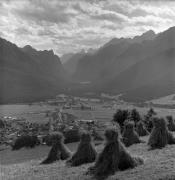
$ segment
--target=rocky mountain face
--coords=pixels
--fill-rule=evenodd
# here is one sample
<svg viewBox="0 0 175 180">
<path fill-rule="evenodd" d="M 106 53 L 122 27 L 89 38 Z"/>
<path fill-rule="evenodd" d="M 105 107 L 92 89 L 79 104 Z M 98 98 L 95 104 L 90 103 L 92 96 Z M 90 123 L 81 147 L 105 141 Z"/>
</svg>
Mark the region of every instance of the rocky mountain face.
<svg viewBox="0 0 175 180">
<path fill-rule="evenodd" d="M 88 55 L 82 58 L 81 59 L 78 64 L 77 67 L 76 71 L 74 75 L 77 79 L 79 79 L 83 81 L 101 81 L 101 79 L 108 79 L 112 77 L 117 73 L 121 72 L 124 68 L 129 66 L 135 63 L 137 60 L 134 56 L 135 56 L 134 51 L 139 51 L 141 45 L 142 47 L 145 42 L 152 40 L 156 37 L 156 35 L 153 31 L 149 31 L 139 36 L 137 36 L 131 39 L 132 38 L 119 38 L 121 39 L 115 38 L 113 39 L 100 48 L 94 55 Z M 142 53 L 141 51 L 140 54 Z"/>
<path fill-rule="evenodd" d="M 91 81 L 91 88 L 93 91 L 104 92 L 111 92 L 117 94 L 122 93 L 125 100 L 134 100 L 143 101 L 154 97 L 158 97 L 163 95 L 167 95 L 175 91 L 175 78 L 174 74 L 175 66 L 175 26 L 157 35 L 153 31 L 149 31 L 140 36 L 137 36 L 132 39 L 115 39 L 111 40 L 108 44 L 103 46 L 95 55 L 91 56 L 87 56 L 82 59 L 77 66 L 77 70 L 74 75 L 78 79 L 81 81 Z"/>
<path fill-rule="evenodd" d="M 41 70 L 43 74 L 44 75 L 48 77 L 55 78 L 53 79 L 58 80 L 66 78 L 66 72 L 65 72 L 60 60 L 60 58 L 56 55 L 54 54 L 53 50 L 50 50 L 38 51 L 31 47 L 31 46 L 28 45 L 21 49 L 24 53 L 25 53 L 29 55 L 37 64 L 39 64 Z"/>
<path fill-rule="evenodd" d="M 59 92 L 63 90 L 67 83 L 64 77 L 64 70 L 58 56 L 54 55 L 53 51 L 37 51 L 31 47 L 27 46 L 21 49 L 14 44 L 4 39 L 0 38 L 0 103 L 18 102 L 33 101 L 53 96 Z"/>
</svg>

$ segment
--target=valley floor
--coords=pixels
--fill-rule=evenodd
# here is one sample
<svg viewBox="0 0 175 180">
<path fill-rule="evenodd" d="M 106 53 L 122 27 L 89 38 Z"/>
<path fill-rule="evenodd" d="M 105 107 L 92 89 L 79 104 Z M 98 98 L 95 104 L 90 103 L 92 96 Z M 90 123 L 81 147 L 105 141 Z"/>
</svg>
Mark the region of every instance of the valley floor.
<svg viewBox="0 0 175 180">
<path fill-rule="evenodd" d="M 48 165 L 41 165 L 39 164 L 45 156 L 46 157 L 50 147 L 40 146 L 33 149 L 24 149 L 17 151 L 6 150 L 0 151 L 1 162 L 0 167 L 1 180 L 92 180 L 93 178 L 85 174 L 89 166 L 93 165 L 91 164 L 83 165 L 79 167 L 67 167 L 64 161 L 59 161 L 55 163 Z M 149 151 L 146 142 L 141 144 L 134 145 L 128 148 L 128 151 L 134 155 L 141 156 L 145 159 L 145 164 L 134 169 L 130 169 L 125 171 L 117 172 L 114 176 L 110 176 L 107 180 L 175 180 L 175 145 L 168 146 L 162 149 L 154 150 Z M 68 144 L 69 148 L 73 151 L 76 149 L 77 145 L 76 143 L 72 144 Z M 96 150 L 100 151 L 103 147 L 102 145 L 98 145 Z M 144 137 L 143 140 L 147 141 L 148 137 Z"/>
</svg>

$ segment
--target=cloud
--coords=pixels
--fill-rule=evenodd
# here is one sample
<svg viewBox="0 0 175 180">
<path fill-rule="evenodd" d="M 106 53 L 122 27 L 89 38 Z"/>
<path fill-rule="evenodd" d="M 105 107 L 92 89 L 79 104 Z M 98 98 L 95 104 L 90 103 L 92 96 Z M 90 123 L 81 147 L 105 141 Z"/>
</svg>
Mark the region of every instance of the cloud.
<svg viewBox="0 0 175 180">
<path fill-rule="evenodd" d="M 23 46 L 29 44 L 39 49 L 48 49 L 53 48 L 56 53 L 60 54 L 78 51 L 82 49 L 96 48 L 102 45 L 112 38 L 115 37 L 131 37 L 135 35 L 140 34 L 147 30 L 152 29 L 157 32 L 162 31 L 174 25 L 175 23 L 175 2 L 170 0 L 167 1 L 143 0 L 67 0 L 0 0 L 0 29 L 1 31 L 0 36 L 15 43 L 20 46 Z"/>
<path fill-rule="evenodd" d="M 45 0 L 46 1 L 37 0 L 35 1 L 28 1 L 28 3 L 24 4 L 21 8 L 17 7 L 13 9 L 14 14 L 15 14 L 20 18 L 22 18 L 33 21 L 36 23 L 44 22 L 53 23 L 68 23 L 72 16 L 73 18 L 74 14 L 75 13 L 68 12 L 66 6 L 60 4 L 55 1 L 51 1 Z M 48 3 L 51 2 L 53 3 Z"/>
<path fill-rule="evenodd" d="M 32 35 L 32 32 L 28 29 L 25 27 L 17 27 L 14 31 L 16 35 L 20 35 L 18 36 L 25 35 Z"/>
<path fill-rule="evenodd" d="M 127 19 L 127 17 L 123 15 L 118 13 L 111 12 L 107 11 L 109 12 L 100 12 L 102 13 L 97 12 L 97 13 L 91 16 L 91 18 L 93 18 L 99 20 L 104 20 L 102 21 L 106 20 L 109 21 L 116 22 L 120 23 L 126 21 Z"/>
</svg>

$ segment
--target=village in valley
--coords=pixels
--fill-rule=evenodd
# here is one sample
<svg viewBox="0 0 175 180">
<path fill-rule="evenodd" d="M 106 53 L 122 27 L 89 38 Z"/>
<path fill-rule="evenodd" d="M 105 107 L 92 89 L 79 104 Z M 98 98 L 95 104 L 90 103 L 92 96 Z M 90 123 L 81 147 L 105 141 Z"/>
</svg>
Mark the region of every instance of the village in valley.
<svg viewBox="0 0 175 180">
<path fill-rule="evenodd" d="M 77 132 L 77 137 L 78 137 L 78 131 L 82 128 L 88 130 L 94 131 L 98 131 L 102 135 L 106 127 L 110 126 L 113 119 L 113 115 L 116 113 L 117 109 L 130 109 L 138 108 L 142 115 L 146 114 L 150 107 L 150 104 L 145 104 L 148 106 L 143 108 L 135 105 L 135 104 L 125 102 L 120 100 L 118 96 L 110 96 L 106 94 L 101 94 L 101 96 L 97 98 L 91 97 L 76 97 L 68 95 L 62 94 L 58 94 L 55 98 L 51 99 L 41 102 L 37 102 L 26 104 L 6 105 L 9 106 L 18 106 L 22 109 L 20 106 L 25 106 L 24 110 L 28 112 L 18 112 L 18 109 L 11 114 L 4 114 L 4 110 L 1 110 L 0 115 L 1 142 L 0 146 L 4 145 L 8 146 L 13 144 L 16 138 L 25 135 L 35 135 L 40 139 L 41 143 L 45 144 L 45 142 L 42 142 L 43 138 L 53 132 L 58 131 L 71 131 Z M 173 114 L 165 109 L 156 109 L 157 113 L 166 116 L 164 115 Z M 76 142 L 78 138 L 75 138 Z"/>
<path fill-rule="evenodd" d="M 109 123 L 116 108 L 116 101 L 110 99 L 106 100 L 102 100 L 97 98 L 90 98 L 74 97 L 61 94 L 54 99 L 47 100 L 47 101 L 28 104 L 24 105 L 30 109 L 31 107 L 31 111 L 24 115 L 14 111 L 14 115 L 9 116 L 5 115 L 0 117 L 1 140 L 1 144 L 11 145 L 17 137 L 27 134 L 32 135 L 37 135 L 41 139 L 45 136 L 54 131 L 59 131 L 60 128 L 65 128 L 70 129 L 78 127 L 90 128 L 90 126 L 94 126 L 100 127 L 101 122 L 101 127 L 105 125 L 104 123 Z M 30 121 L 31 116 L 37 115 L 33 118 L 37 120 Z M 108 110 L 111 112 L 105 112 L 108 113 L 104 116 L 104 110 Z M 33 112 L 31 106 L 35 106 L 35 110 Z M 44 111 L 42 108 L 44 105 Z M 21 106 L 17 104 L 16 106 Z"/>
</svg>

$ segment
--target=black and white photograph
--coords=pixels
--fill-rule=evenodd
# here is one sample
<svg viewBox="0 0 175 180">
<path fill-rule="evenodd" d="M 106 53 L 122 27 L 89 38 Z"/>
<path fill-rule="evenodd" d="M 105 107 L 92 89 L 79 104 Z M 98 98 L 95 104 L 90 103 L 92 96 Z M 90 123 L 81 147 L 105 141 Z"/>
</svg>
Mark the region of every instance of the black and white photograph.
<svg viewBox="0 0 175 180">
<path fill-rule="evenodd" d="M 0 0 L 0 180 L 175 180 L 175 0 Z"/>
</svg>

